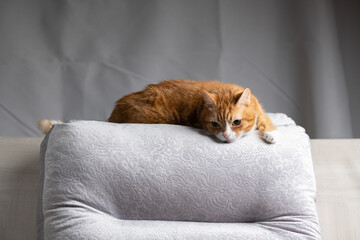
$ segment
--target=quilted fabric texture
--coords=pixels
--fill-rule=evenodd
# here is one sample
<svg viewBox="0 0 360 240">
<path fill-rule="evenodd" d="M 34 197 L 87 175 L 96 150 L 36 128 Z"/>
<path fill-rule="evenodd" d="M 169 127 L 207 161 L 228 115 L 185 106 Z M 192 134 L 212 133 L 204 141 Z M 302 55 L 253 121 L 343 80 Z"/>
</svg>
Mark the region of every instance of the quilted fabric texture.
<svg viewBox="0 0 360 240">
<path fill-rule="evenodd" d="M 320 239 L 319 223 L 316 211 L 315 198 L 316 191 L 309 139 L 304 130 L 283 114 L 270 114 L 278 130 L 278 140 L 276 144 L 266 144 L 255 132 L 233 143 L 220 143 L 202 130 L 176 125 L 118 124 L 92 121 L 77 121 L 65 124 L 55 125 L 42 143 L 41 152 L 43 164 L 43 188 L 40 195 L 38 224 L 39 239 L 195 239 Z"/>
</svg>

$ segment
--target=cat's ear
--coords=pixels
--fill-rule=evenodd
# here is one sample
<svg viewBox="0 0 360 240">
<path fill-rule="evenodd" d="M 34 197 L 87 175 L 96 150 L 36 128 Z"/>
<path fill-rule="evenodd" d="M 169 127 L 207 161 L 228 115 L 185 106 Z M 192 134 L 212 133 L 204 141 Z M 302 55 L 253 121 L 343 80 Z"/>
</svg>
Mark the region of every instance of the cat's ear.
<svg viewBox="0 0 360 240">
<path fill-rule="evenodd" d="M 204 90 L 203 91 L 203 96 L 205 104 L 209 109 L 215 109 L 216 107 L 216 96 Z"/>
<path fill-rule="evenodd" d="M 251 102 L 251 92 L 249 88 L 246 88 L 242 93 L 239 99 L 236 104 L 237 107 L 240 107 L 242 105 L 249 106 Z"/>
</svg>

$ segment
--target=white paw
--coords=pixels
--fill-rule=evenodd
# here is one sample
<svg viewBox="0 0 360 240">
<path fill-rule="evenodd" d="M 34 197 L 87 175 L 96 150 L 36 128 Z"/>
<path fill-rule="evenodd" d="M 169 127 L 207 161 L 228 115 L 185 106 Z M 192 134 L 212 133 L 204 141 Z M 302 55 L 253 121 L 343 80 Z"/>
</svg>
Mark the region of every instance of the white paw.
<svg viewBox="0 0 360 240">
<path fill-rule="evenodd" d="M 266 142 L 271 143 L 275 143 L 277 140 L 278 136 L 278 132 L 276 130 L 274 131 L 268 131 L 264 132 L 264 135 L 262 137 Z"/>
</svg>

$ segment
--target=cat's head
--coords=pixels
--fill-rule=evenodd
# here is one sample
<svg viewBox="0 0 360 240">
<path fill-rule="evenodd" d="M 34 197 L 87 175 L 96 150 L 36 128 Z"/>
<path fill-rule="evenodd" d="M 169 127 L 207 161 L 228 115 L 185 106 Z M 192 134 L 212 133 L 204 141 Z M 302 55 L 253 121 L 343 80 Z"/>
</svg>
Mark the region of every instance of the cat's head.
<svg viewBox="0 0 360 240">
<path fill-rule="evenodd" d="M 235 89 L 219 89 L 211 92 L 203 91 L 204 103 L 204 108 L 201 117 L 202 125 L 208 132 L 212 133 L 220 140 L 226 142 L 232 142 L 244 136 L 250 131 L 254 129 L 256 119 L 256 115 L 253 107 L 250 89 L 246 88 L 242 93 Z"/>
</svg>

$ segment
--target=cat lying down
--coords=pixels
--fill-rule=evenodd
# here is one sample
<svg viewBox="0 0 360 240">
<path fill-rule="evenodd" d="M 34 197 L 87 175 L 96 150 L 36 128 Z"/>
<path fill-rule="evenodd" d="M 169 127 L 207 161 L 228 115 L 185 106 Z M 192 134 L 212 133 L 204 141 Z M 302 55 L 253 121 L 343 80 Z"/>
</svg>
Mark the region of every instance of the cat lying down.
<svg viewBox="0 0 360 240">
<path fill-rule="evenodd" d="M 232 142 L 244 136 L 251 131 L 257 129 L 261 137 L 267 142 L 272 143 L 276 142 L 276 129 L 269 117 L 264 111 L 261 105 L 255 96 L 251 94 L 251 90 L 237 85 L 211 81 L 170 80 L 161 82 L 157 84 L 148 85 L 144 90 L 127 95 L 121 98 L 116 102 L 115 107 L 108 120 L 109 122 L 120 123 L 148 123 L 171 124 L 184 125 L 204 129 L 210 133 L 215 135 L 220 141 L 227 142 Z M 53 124 L 61 123 L 61 121 L 48 120 L 44 119 L 39 121 L 38 126 L 42 132 L 47 133 L 51 128 Z"/>
</svg>

